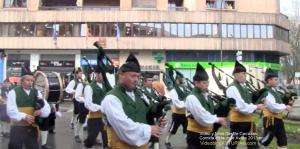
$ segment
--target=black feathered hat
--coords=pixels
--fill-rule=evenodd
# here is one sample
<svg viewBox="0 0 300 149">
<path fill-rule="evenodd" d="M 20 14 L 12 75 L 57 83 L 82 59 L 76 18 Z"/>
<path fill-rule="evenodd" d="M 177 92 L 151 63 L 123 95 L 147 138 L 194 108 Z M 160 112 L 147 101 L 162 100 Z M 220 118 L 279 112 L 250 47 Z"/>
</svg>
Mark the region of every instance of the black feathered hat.
<svg viewBox="0 0 300 149">
<path fill-rule="evenodd" d="M 267 81 L 269 79 L 276 77 L 278 78 L 278 74 L 275 72 L 270 68 L 268 68 L 265 73 L 265 81 Z"/>
<path fill-rule="evenodd" d="M 193 76 L 193 80 L 196 81 L 208 81 L 209 77 L 207 73 L 203 67 L 198 63 L 197 63 L 195 75 Z"/>
<path fill-rule="evenodd" d="M 236 60 L 234 70 L 233 71 L 233 75 L 235 73 L 246 72 L 247 71 L 245 67 L 240 63 L 237 61 Z"/>
<path fill-rule="evenodd" d="M 131 53 L 128 57 L 125 63 L 120 67 L 119 71 L 122 72 L 135 72 L 140 73 L 141 71 L 140 65 L 136 57 Z"/>
</svg>

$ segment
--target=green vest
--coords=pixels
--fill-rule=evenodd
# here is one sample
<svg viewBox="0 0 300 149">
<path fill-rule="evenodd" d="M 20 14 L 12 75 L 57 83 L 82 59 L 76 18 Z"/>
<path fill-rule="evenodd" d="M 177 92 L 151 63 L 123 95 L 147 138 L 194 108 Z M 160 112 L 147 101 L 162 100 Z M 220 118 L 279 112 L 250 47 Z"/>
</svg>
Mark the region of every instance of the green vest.
<svg viewBox="0 0 300 149">
<path fill-rule="evenodd" d="M 209 113 L 214 114 L 214 106 L 213 102 L 208 95 L 208 100 L 206 100 L 204 96 L 201 92 L 201 90 L 195 87 L 194 87 L 191 93 L 191 95 L 197 96 L 196 97 L 201 104 L 204 108 L 205 110 L 211 112 Z"/>
<path fill-rule="evenodd" d="M 183 86 L 183 90 L 182 91 L 178 85 L 174 85 L 176 86 L 174 87 L 178 95 L 180 101 L 184 101 L 185 99 L 189 94 L 189 93 Z"/>
<path fill-rule="evenodd" d="M 242 98 L 245 102 L 249 104 L 252 103 L 252 96 L 249 89 L 245 87 L 242 87 L 240 83 L 236 81 L 235 81 L 229 86 L 235 86 L 238 90 Z"/>
<path fill-rule="evenodd" d="M 154 93 L 152 88 L 150 93 L 145 85 L 143 88 L 142 88 L 148 98 L 149 95 L 149 97 L 154 98 Z"/>
<path fill-rule="evenodd" d="M 16 94 L 16 101 L 17 107 L 36 107 L 37 93 L 37 91 L 33 89 L 30 89 L 30 94 L 28 95 L 24 90 L 22 86 L 18 86 L 14 88 L 14 90 Z"/>
<path fill-rule="evenodd" d="M 102 101 L 105 96 L 107 91 L 106 90 L 105 86 L 103 84 L 102 87 L 104 88 L 101 88 L 98 86 L 96 81 L 94 79 L 90 84 L 91 87 L 93 91 L 92 100 L 93 103 L 100 105 Z"/>
<path fill-rule="evenodd" d="M 126 93 L 125 89 L 120 85 L 116 85 L 109 93 L 108 91 L 108 95 L 110 94 L 115 96 L 121 101 L 123 109 L 126 115 L 135 122 L 146 123 L 146 116 L 148 109 L 145 104 L 140 93 L 138 93 L 135 89 L 134 93 L 135 97 L 135 101 L 129 97 Z"/>
<path fill-rule="evenodd" d="M 263 94 L 261 98 L 265 98 L 268 94 L 269 93 L 273 95 L 275 99 L 275 102 L 279 104 L 282 104 L 283 103 L 281 94 L 279 93 L 277 92 L 279 91 L 275 91 L 270 87 L 269 86 L 265 87 L 267 89 Z"/>
</svg>

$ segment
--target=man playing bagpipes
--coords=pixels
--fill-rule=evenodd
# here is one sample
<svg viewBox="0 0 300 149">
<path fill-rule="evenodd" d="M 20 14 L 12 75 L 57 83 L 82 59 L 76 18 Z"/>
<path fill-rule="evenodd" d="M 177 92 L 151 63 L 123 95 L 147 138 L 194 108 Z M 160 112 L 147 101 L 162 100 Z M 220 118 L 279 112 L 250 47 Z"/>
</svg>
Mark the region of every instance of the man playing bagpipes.
<svg viewBox="0 0 300 149">
<path fill-rule="evenodd" d="M 208 95 L 209 76 L 203 67 L 197 62 L 197 66 L 195 74 L 193 78 L 195 88 L 194 86 L 191 93 L 186 97 L 186 104 L 185 102 L 186 107 L 188 120 L 187 133 L 187 141 L 188 149 L 199 149 L 203 148 L 208 149 L 214 149 L 216 146 L 216 141 L 215 136 L 213 132 L 213 124 L 218 123 L 224 126 L 226 125 L 226 119 L 222 117 L 218 117 L 214 113 L 214 104 L 212 99 Z"/>
<path fill-rule="evenodd" d="M 84 103 L 85 107 L 89 110 L 88 116 L 87 127 L 88 135 L 85 141 L 84 140 L 85 147 L 90 148 L 96 143 L 96 139 L 99 133 L 100 132 L 101 132 L 103 144 L 103 148 L 107 148 L 108 147 L 107 140 L 107 134 L 105 128 L 104 130 L 103 116 L 101 110 L 101 103 L 106 94 L 109 90 L 103 81 L 103 76 L 105 72 L 100 67 L 96 66 L 94 70 L 95 74 L 95 78 L 90 84 L 85 86 L 84 93 Z"/>
<path fill-rule="evenodd" d="M 119 76 L 118 84 L 107 94 L 102 102 L 101 106 L 104 114 L 105 114 L 108 124 L 107 130 L 108 136 L 108 144 L 111 149 L 147 149 L 149 140 L 151 136 L 159 137 L 161 134 L 161 129 L 165 124 L 165 119 L 160 119 L 158 125 L 151 125 L 147 124 L 147 115 L 149 111 L 149 107 L 150 103 L 148 99 L 137 89 L 138 82 L 141 69 L 138 61 L 134 55 L 130 54 L 125 63 L 120 68 L 118 72 L 118 78 Z"/>
<path fill-rule="evenodd" d="M 73 104 L 73 114 L 71 119 L 70 126 L 73 130 L 74 127 L 74 123 L 77 119 L 77 118 L 79 111 L 78 104 L 79 104 L 77 100 L 76 101 L 74 94 L 75 96 L 75 91 L 78 84 L 78 83 L 82 82 L 82 75 L 83 73 L 80 67 L 76 70 L 75 68 L 73 72 L 74 76 L 74 79 L 71 81 L 69 83 L 65 89 L 65 90 L 69 95 L 70 93 L 72 98 Z"/>
<path fill-rule="evenodd" d="M 256 137 L 255 130 L 254 117 L 253 113 L 257 110 L 261 110 L 265 107 L 264 106 L 263 104 L 259 104 L 255 105 L 252 103 L 252 96 L 250 91 L 249 88 L 245 85 L 246 81 L 246 68 L 241 64 L 237 61 L 236 60 L 235 66 L 233 72 L 234 82 L 230 85 L 226 91 L 226 96 L 229 98 L 233 98 L 235 101 L 235 107 L 231 108 L 229 115 L 230 125 L 230 137 L 227 143 L 227 148 L 234 149 L 236 148 L 239 142 L 241 137 L 243 136 L 246 138 L 246 142 L 247 148 L 258 148 L 257 135 Z"/>
<path fill-rule="evenodd" d="M 278 77 L 277 73 L 272 70 L 273 69 L 268 68 L 265 73 L 266 90 L 262 96 L 264 102 L 266 107 L 263 110 L 263 123 L 264 131 L 263 136 L 259 141 L 262 145 L 267 146 L 270 144 L 273 139 L 274 135 L 277 138 L 277 142 L 278 148 L 282 149 L 287 148 L 287 138 L 284 125 L 283 118 L 283 112 L 286 111 L 290 112 L 293 108 L 289 105 L 285 105 L 283 102 L 281 94 L 276 88 L 278 87 Z"/>
<path fill-rule="evenodd" d="M 8 148 L 11 149 L 22 149 L 24 144 L 26 149 L 39 149 L 38 138 L 39 140 L 39 127 L 36 123 L 37 117 L 47 117 L 50 113 L 50 107 L 46 100 L 43 98 L 41 93 L 37 90 L 33 88 L 33 83 L 34 79 L 31 73 L 27 70 L 27 74 L 23 74 L 21 78 L 21 85 L 16 87 L 10 91 L 8 95 L 7 106 L 7 113 L 12 121 L 12 125 L 10 133 L 10 138 Z"/>
<path fill-rule="evenodd" d="M 185 86 L 184 85 L 184 77 L 180 72 L 176 71 L 176 76 L 174 82 L 174 86 L 172 90 L 168 93 L 171 99 L 173 104 L 171 109 L 172 111 L 172 122 L 169 131 L 167 135 L 165 144 L 167 148 L 167 149 L 171 149 L 172 147 L 170 141 L 172 135 L 175 135 L 180 125 L 181 125 L 183 129 L 183 133 L 186 134 L 187 124 L 187 119 L 185 113 L 186 109 L 185 108 L 185 99 L 189 93 L 189 92 Z"/>
<path fill-rule="evenodd" d="M 145 94 L 146 94 L 147 98 L 151 98 L 148 100 L 151 100 L 155 98 L 155 93 L 152 85 L 153 81 L 152 75 L 151 74 L 146 72 L 143 79 L 144 80 L 142 89 Z"/>
</svg>

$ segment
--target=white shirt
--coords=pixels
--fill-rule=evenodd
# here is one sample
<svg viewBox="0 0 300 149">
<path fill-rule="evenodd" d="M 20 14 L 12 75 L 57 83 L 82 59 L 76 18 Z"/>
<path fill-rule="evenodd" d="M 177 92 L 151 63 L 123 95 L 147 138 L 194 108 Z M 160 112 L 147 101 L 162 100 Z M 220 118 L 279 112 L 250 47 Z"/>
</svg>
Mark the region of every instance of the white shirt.
<svg viewBox="0 0 300 149">
<path fill-rule="evenodd" d="M 102 111 L 101 108 L 101 106 L 97 104 L 93 103 L 93 91 L 90 85 L 86 85 L 85 89 L 84 90 L 84 99 L 85 97 L 84 103 L 85 107 L 89 110 L 93 112 Z M 103 88 L 102 84 L 97 82 L 97 84 L 101 89 Z"/>
<path fill-rule="evenodd" d="M 254 112 L 257 108 L 257 106 L 251 103 L 249 104 L 244 101 L 241 96 L 238 90 L 235 86 L 231 86 L 226 90 L 226 94 L 228 98 L 232 98 L 236 101 L 236 105 L 237 111 L 238 111 L 243 114 L 250 114 Z"/>
<path fill-rule="evenodd" d="M 27 114 L 19 111 L 16 102 L 16 94 L 14 90 L 12 90 L 8 93 L 7 104 L 7 113 L 11 120 L 15 121 L 19 121 L 24 120 Z M 50 106 L 46 100 L 44 99 L 43 99 L 45 104 L 44 105 L 42 109 L 41 108 L 41 113 L 40 117 L 48 117 L 51 111 Z M 41 99 L 43 98 L 41 93 L 38 90 L 38 98 Z M 24 90 L 27 94 L 28 95 L 30 94 L 30 90 L 25 90 L 24 88 Z"/>
<path fill-rule="evenodd" d="M 210 111 L 205 110 L 201 103 L 200 102 L 197 98 L 196 96 L 192 95 L 188 95 L 186 99 L 186 103 L 185 104 L 187 112 L 187 116 L 189 116 L 189 114 L 192 114 L 193 118 L 200 124 L 207 127 L 211 127 L 214 123 L 218 122 L 218 120 L 217 115 L 214 115 L 209 112 Z M 206 99 L 207 100 L 207 96 L 204 96 Z"/>
<path fill-rule="evenodd" d="M 116 96 L 112 95 L 106 95 L 104 99 L 101 104 L 103 112 L 106 116 L 107 120 L 114 130 L 119 138 L 121 140 L 131 145 L 136 146 L 140 146 L 145 144 L 149 142 L 151 135 L 151 126 L 143 123 L 135 122 L 126 115 L 123 109 L 121 101 Z M 134 97 L 133 91 L 125 93 L 131 97 Z M 132 98 L 132 101 L 136 99 Z"/>
<path fill-rule="evenodd" d="M 179 99 L 178 95 L 175 89 L 176 88 L 172 89 L 169 93 L 169 95 L 172 101 L 173 105 L 175 105 L 175 107 L 180 109 L 185 108 L 185 102 L 180 100 Z M 179 88 L 182 90 L 183 90 L 180 86 Z"/>
<path fill-rule="evenodd" d="M 75 84 L 76 86 L 75 80 L 70 81 L 69 83 L 65 89 L 66 92 L 70 94 L 74 94 L 75 92 L 75 88 L 74 90 Z"/>
<path fill-rule="evenodd" d="M 79 83 L 76 88 L 75 93 L 75 100 L 81 103 L 84 103 L 84 97 L 82 96 L 84 87 L 83 83 Z"/>
<path fill-rule="evenodd" d="M 284 104 L 282 104 L 276 103 L 276 100 L 274 96 L 269 92 L 268 93 L 265 99 L 265 104 L 268 109 L 272 112 L 276 113 L 280 113 L 284 111 L 286 109 L 286 105 Z M 272 89 L 276 92 L 277 92 L 273 87 Z"/>
</svg>

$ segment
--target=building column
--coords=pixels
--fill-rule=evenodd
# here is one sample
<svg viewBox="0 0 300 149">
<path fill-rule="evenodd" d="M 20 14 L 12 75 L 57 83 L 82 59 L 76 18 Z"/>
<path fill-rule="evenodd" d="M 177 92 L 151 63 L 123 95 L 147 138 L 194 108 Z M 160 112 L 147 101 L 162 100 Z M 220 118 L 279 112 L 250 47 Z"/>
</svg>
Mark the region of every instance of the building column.
<svg viewBox="0 0 300 149">
<path fill-rule="evenodd" d="M 30 69 L 32 72 L 37 69 L 37 66 L 39 66 L 40 54 L 38 53 L 32 53 L 30 56 Z"/>
<path fill-rule="evenodd" d="M 131 10 L 132 8 L 132 0 L 120 0 L 120 10 Z"/>
<path fill-rule="evenodd" d="M 4 6 L 4 0 L 0 0 L 0 8 L 1 10 Z"/>
<path fill-rule="evenodd" d="M 157 5 L 156 3 L 157 7 L 157 10 L 163 11 L 167 11 L 168 9 L 168 0 L 157 0 Z"/>
<path fill-rule="evenodd" d="M 39 10 L 40 2 L 42 0 L 27 0 L 27 9 L 31 11 L 35 11 Z"/>
</svg>

